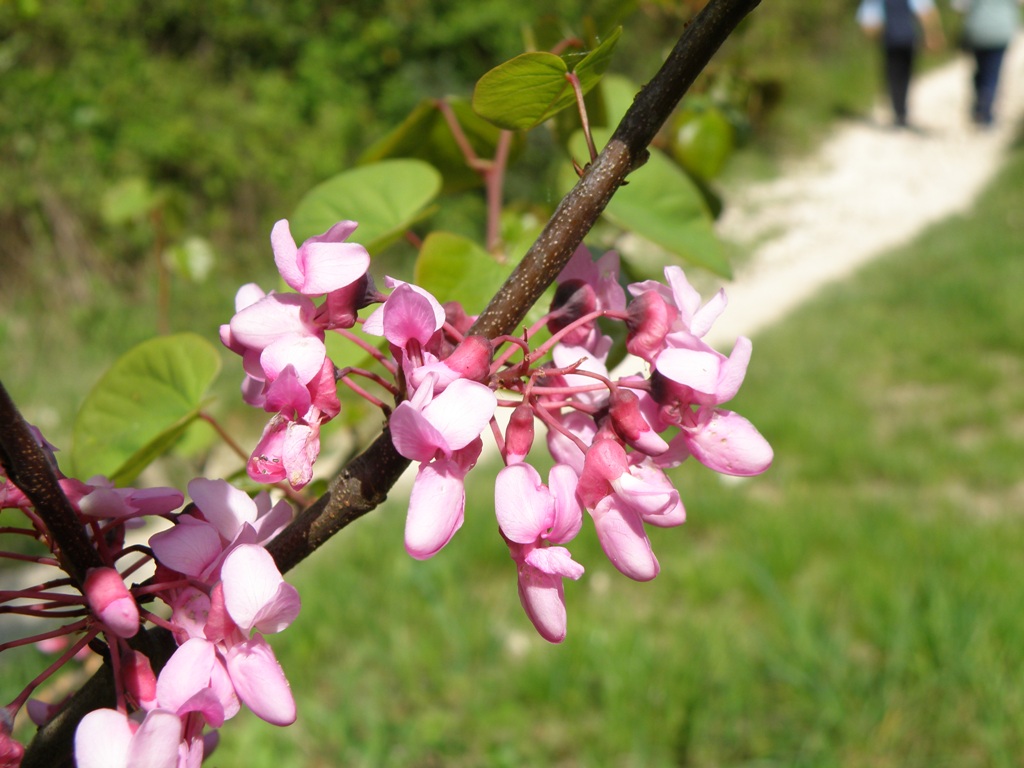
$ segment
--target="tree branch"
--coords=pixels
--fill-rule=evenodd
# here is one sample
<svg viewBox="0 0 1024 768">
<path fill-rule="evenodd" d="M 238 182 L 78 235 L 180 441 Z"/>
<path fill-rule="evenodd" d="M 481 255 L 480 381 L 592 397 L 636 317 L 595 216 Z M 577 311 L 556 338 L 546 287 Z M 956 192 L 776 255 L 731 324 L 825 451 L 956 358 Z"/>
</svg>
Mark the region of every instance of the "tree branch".
<svg viewBox="0 0 1024 768">
<path fill-rule="evenodd" d="M 541 235 L 479 317 L 470 332 L 491 338 L 515 332 L 527 312 L 561 271 L 627 175 L 647 161 L 647 147 L 672 110 L 727 37 L 761 0 L 713 0 L 690 22 L 659 72 L 639 93 L 607 145 L 555 211 Z M 267 547 L 282 573 L 291 569 L 346 525 L 379 505 L 410 462 L 395 452 L 387 429 L 334 479 L 327 493 L 301 514 Z M 41 728 L 33 744 L 41 740 L 70 752 L 77 718 L 56 719 Z M 25 757 L 24 768 L 47 768 L 55 763 L 34 758 L 39 753 L 34 749 Z M 81 701 L 80 713 L 104 704 L 98 695 L 91 704 Z M 102 685 L 90 686 L 90 690 L 107 690 Z M 75 699 L 84 699 L 85 688 Z"/>
<path fill-rule="evenodd" d="M 89 568 L 103 566 L 102 562 L 94 546 L 89 540 L 75 511 L 62 490 L 55 471 L 1 382 L 0 383 L 0 462 L 8 479 L 25 494 L 46 526 L 55 546 L 54 551 L 63 569 L 81 589 Z"/>
</svg>

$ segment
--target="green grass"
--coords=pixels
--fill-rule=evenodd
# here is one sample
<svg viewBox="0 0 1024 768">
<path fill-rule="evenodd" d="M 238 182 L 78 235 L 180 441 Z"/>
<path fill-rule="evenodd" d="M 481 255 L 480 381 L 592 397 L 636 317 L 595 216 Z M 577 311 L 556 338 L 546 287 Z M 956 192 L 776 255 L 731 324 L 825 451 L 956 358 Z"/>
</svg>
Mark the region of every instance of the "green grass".
<svg viewBox="0 0 1024 768">
<path fill-rule="evenodd" d="M 1020 472 L 1024 432 L 1024 190 L 1024 149 L 1017 147 L 1001 176 L 970 214 L 952 219 L 819 297 L 756 340 L 753 363 L 738 408 L 761 428 L 776 448 L 776 464 L 767 475 L 743 483 L 723 483 L 698 466 L 684 466 L 678 477 L 691 518 L 682 529 L 654 532 L 663 574 L 649 585 L 630 583 L 608 567 L 588 530 L 572 546 L 589 572 L 568 590 L 569 638 L 553 648 L 535 636 L 516 599 L 513 568 L 494 529 L 485 469 L 477 472 L 467 524 L 444 552 L 423 564 L 401 552 L 402 508 L 392 504 L 352 527 L 292 575 L 305 600 L 299 621 L 273 642 L 294 686 L 301 717 L 292 728 L 275 729 L 248 717 L 228 727 L 211 765 L 408 766 L 1021 766 L 1024 762 L 1024 484 Z"/>
</svg>

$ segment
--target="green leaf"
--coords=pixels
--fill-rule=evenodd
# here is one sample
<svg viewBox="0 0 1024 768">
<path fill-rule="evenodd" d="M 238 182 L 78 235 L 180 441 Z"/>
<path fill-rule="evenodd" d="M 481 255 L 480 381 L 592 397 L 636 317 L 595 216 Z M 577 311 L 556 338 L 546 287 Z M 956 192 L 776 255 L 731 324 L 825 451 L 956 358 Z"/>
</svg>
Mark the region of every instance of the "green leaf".
<svg viewBox="0 0 1024 768">
<path fill-rule="evenodd" d="M 671 150 L 674 157 L 687 171 L 703 181 L 709 181 L 718 175 L 733 152 L 735 145 L 736 132 L 734 126 L 720 109 L 709 105 L 698 109 L 684 109 L 673 122 Z"/>
<path fill-rule="evenodd" d="M 416 262 L 414 277 L 416 284 L 429 291 L 443 301 L 459 301 L 469 314 L 476 314 L 483 310 L 484 304 L 500 287 L 511 270 L 509 265 L 499 263 L 493 256 L 473 241 L 459 235 L 443 232 L 430 233 L 424 241 Z"/>
<path fill-rule="evenodd" d="M 583 94 L 589 92 L 599 81 L 610 61 L 611 54 L 621 34 L 620 26 L 614 30 L 597 48 L 587 54 L 571 69 L 564 59 L 551 53 L 533 52 L 522 54 L 490 70 L 477 82 L 472 99 L 473 109 L 483 118 L 504 129 L 517 131 L 528 130 L 576 103 L 575 95 L 565 76 L 571 70 L 578 76 Z"/>
<path fill-rule="evenodd" d="M 432 98 L 421 102 L 400 125 L 373 144 L 360 158 L 360 164 L 376 162 L 389 158 L 403 157 L 420 159 L 430 164 L 442 173 L 443 181 L 443 192 L 450 194 L 481 186 L 483 181 L 479 173 L 469 167 L 449 125 Z M 494 157 L 499 136 L 499 129 L 476 114 L 467 100 L 450 98 L 447 101 L 471 147 L 480 159 Z M 524 145 L 524 136 L 516 136 L 510 149 L 510 161 L 520 153 Z"/>
<path fill-rule="evenodd" d="M 143 468 L 174 445 L 198 416 L 203 396 L 219 371 L 220 355 L 214 346 L 196 334 L 187 333 L 152 339 L 133 348 L 115 362 L 90 392 L 77 415 L 73 432 L 72 462 L 75 475 L 82 477 L 101 474 L 122 485 L 133 480 Z"/>
<path fill-rule="evenodd" d="M 657 149 L 652 149 L 648 162 L 628 177 L 628 183 L 616 192 L 602 215 L 617 226 L 632 232 L 692 264 L 706 268 L 722 277 L 731 277 L 731 271 L 721 242 L 714 232 L 712 217 L 700 190 L 690 177 Z M 673 260 L 652 252 L 641 257 L 623 255 L 624 259 L 637 277 L 661 278 L 660 269 Z M 573 139 L 570 146 L 575 156 L 586 157 L 586 147 L 581 131 Z M 608 130 L 596 130 L 593 135 L 598 146 L 603 146 L 610 134 Z M 570 169 L 564 172 L 566 189 L 576 180 Z"/>
<path fill-rule="evenodd" d="M 341 220 L 353 220 L 359 222 L 359 228 L 351 239 L 362 244 L 372 253 L 378 252 L 399 238 L 404 231 L 430 212 L 425 209 L 441 189 L 441 177 L 437 170 L 427 163 L 413 159 L 394 159 L 355 168 L 336 175 L 315 187 L 301 199 L 290 221 L 291 230 L 298 244 L 312 236 L 322 233 Z"/>
<path fill-rule="evenodd" d="M 161 198 L 152 188 L 144 177 L 129 177 L 119 181 L 108 188 L 102 195 L 100 207 L 101 215 L 105 223 L 111 226 L 119 226 L 143 217 L 160 204 Z"/>
<path fill-rule="evenodd" d="M 539 123 L 569 86 L 565 79 L 568 69 L 564 61 L 557 55 L 543 52 L 528 52 L 520 55 L 490 70 L 476 84 L 472 99 L 472 107 L 480 116 L 501 128 L 514 131 L 527 130 Z"/>
</svg>

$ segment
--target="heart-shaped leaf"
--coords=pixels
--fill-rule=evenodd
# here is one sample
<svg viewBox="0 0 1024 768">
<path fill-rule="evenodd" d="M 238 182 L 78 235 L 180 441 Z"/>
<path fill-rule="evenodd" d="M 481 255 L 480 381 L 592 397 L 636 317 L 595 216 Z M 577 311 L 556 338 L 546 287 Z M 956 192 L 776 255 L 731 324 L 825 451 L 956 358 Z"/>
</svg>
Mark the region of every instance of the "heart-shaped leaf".
<svg viewBox="0 0 1024 768">
<path fill-rule="evenodd" d="M 118 359 L 96 384 L 85 400 L 76 418 L 73 431 L 72 460 L 75 476 L 86 477 L 101 473 L 122 486 L 134 479 L 142 469 L 175 444 L 198 416 L 204 395 L 220 369 L 220 355 L 214 346 L 196 334 L 186 333 L 152 339 L 135 347 Z"/>
<path fill-rule="evenodd" d="M 323 233 L 340 220 L 356 220 L 360 226 L 351 239 L 363 245 L 372 253 L 376 253 L 399 238 L 404 231 L 427 214 L 426 208 L 441 189 L 441 177 L 437 170 L 427 163 L 417 159 L 393 159 L 358 167 L 341 173 L 317 185 L 301 199 L 290 221 L 291 230 L 299 243 L 312 236 Z"/>
<path fill-rule="evenodd" d="M 586 93 L 596 85 L 607 68 L 613 50 L 621 33 L 621 27 L 615 29 L 599 46 L 580 59 L 571 69 L 563 58 L 550 53 L 532 52 L 522 54 L 490 70 L 477 82 L 472 99 L 472 105 L 477 114 L 501 128 L 517 131 L 528 130 L 576 103 L 574 93 L 565 76 L 571 70 L 579 77 L 582 93 Z"/>
</svg>

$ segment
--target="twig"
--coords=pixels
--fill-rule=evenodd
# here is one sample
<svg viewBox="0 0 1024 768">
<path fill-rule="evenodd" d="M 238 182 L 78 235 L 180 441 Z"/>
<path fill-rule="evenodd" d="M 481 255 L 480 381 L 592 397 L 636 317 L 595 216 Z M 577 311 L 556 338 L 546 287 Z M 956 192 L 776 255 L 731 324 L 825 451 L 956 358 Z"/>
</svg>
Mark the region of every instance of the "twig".
<svg viewBox="0 0 1024 768">
<path fill-rule="evenodd" d="M 468 332 L 493 338 L 514 333 L 529 309 L 561 271 L 627 175 L 647 161 L 647 145 L 701 71 L 739 22 L 759 4 L 760 0 L 712 0 L 688 26 L 659 72 L 640 92 L 603 151 L 560 204 L 540 236 Z M 410 462 L 396 452 L 386 428 L 376 440 L 337 475 L 326 494 L 303 512 L 267 546 L 282 574 L 294 567 L 341 529 L 379 505 Z M 55 756 L 70 756 L 75 726 L 86 712 L 113 702 L 112 678 L 106 665 L 72 700 L 71 705 L 40 730 L 23 760 L 23 768 L 47 768 L 68 763 Z M 155 629 L 149 633 L 171 643 L 169 632 Z M 153 659 L 154 671 L 163 665 Z"/>
</svg>

